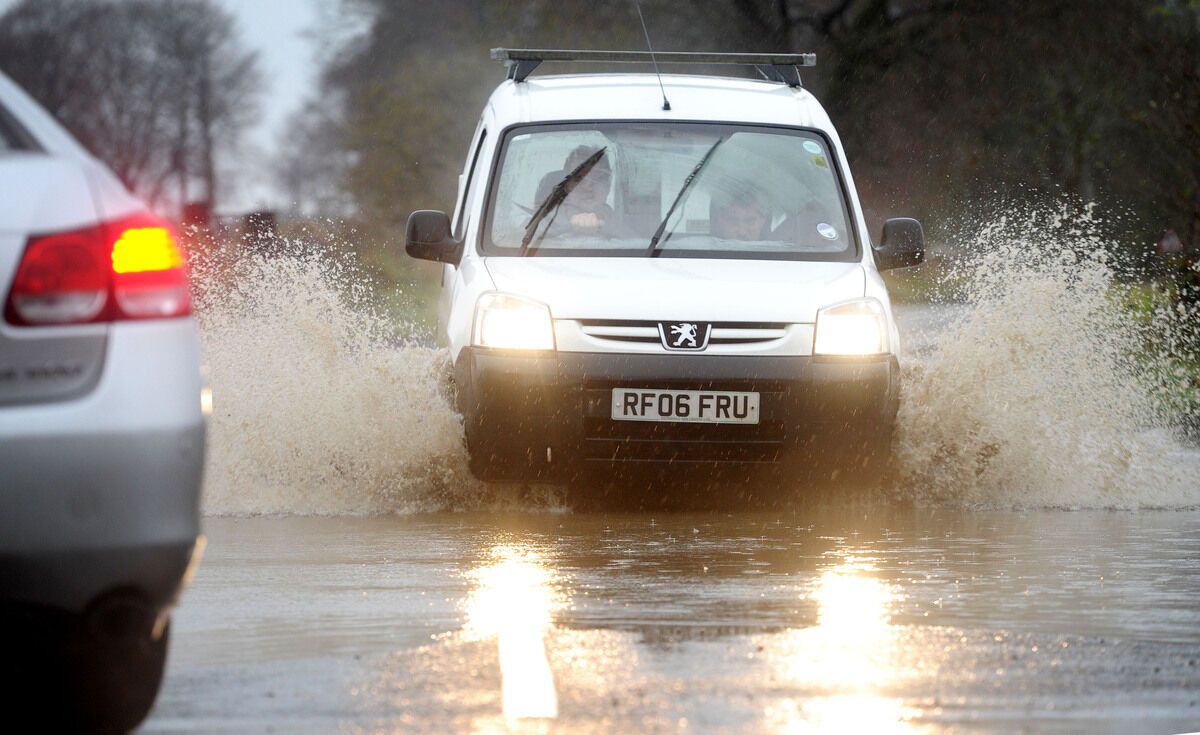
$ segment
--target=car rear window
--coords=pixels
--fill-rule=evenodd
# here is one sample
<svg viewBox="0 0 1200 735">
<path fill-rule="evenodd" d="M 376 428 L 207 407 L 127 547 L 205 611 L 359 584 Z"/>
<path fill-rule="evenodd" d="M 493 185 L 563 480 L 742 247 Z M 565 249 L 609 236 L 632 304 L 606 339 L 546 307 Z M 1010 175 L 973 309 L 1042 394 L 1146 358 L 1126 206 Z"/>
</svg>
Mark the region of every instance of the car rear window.
<svg viewBox="0 0 1200 735">
<path fill-rule="evenodd" d="M 857 243 L 832 146 L 820 132 L 802 129 L 701 123 L 606 122 L 602 123 L 524 126 L 508 130 L 492 183 L 482 249 L 488 255 L 701 257 L 803 260 L 853 260 L 857 255 Z"/>
<path fill-rule="evenodd" d="M 6 109 L 0 106 L 0 154 L 16 151 L 35 150 L 32 139 Z"/>
</svg>

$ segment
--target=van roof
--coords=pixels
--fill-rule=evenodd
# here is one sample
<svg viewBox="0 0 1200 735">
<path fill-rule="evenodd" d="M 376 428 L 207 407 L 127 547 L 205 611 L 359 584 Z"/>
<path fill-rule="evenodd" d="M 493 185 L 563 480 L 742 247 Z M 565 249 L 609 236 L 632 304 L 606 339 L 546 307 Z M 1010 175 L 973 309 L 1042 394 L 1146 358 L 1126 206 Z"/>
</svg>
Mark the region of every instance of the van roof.
<svg viewBox="0 0 1200 735">
<path fill-rule="evenodd" d="M 488 103 L 499 125 L 556 121 L 643 120 L 726 122 L 810 127 L 833 132 L 829 118 L 815 97 L 802 88 L 775 82 L 716 76 L 663 74 L 661 78 L 671 109 L 664 112 L 658 76 L 652 74 L 584 74 L 529 77 L 525 82 L 504 81 L 495 89 Z"/>
</svg>

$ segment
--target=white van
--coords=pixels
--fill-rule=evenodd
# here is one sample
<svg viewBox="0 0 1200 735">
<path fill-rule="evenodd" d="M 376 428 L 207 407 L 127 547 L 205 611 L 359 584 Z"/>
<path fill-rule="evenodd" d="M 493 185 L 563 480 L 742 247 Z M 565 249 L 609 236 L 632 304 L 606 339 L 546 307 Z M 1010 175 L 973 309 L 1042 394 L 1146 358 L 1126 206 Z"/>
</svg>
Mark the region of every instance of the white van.
<svg viewBox="0 0 1200 735">
<path fill-rule="evenodd" d="M 508 77 L 488 100 L 467 154 L 455 212 L 417 211 L 408 221 L 406 249 L 410 256 L 444 262 L 437 337 L 449 348 L 471 469 L 481 480 L 569 481 L 589 468 L 709 466 L 791 462 L 860 468 L 887 454 L 898 401 L 897 331 L 880 270 L 920 263 L 924 256 L 923 232 L 915 219 L 888 220 L 881 244 L 873 248 L 840 140 L 822 106 L 799 83 L 798 67 L 812 65 L 813 55 L 656 54 L 658 63 L 754 64 L 767 80 L 641 73 L 528 77 L 541 61 L 650 61 L 643 52 L 495 50 L 493 57 L 508 64 Z"/>
</svg>

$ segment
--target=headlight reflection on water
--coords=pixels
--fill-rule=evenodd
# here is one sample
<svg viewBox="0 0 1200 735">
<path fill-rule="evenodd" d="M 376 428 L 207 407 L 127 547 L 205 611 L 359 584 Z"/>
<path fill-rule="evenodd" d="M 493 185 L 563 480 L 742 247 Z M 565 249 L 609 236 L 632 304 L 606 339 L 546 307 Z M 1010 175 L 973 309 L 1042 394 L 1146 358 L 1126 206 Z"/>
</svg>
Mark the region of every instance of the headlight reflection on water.
<svg viewBox="0 0 1200 735">
<path fill-rule="evenodd" d="M 502 705 L 505 719 L 510 721 L 527 718 L 556 718 L 558 712 L 557 697 L 546 654 L 544 638 L 554 612 L 563 605 L 554 588 L 552 576 L 543 558 L 535 551 L 514 546 L 497 546 L 492 552 L 493 562 L 472 571 L 477 585 L 467 601 L 467 622 L 463 634 L 479 639 L 497 637 L 502 682 Z"/>
<path fill-rule="evenodd" d="M 824 571 L 807 596 L 818 605 L 817 626 L 787 632 L 771 660 L 777 676 L 812 696 L 786 700 L 767 711 L 767 719 L 784 732 L 910 732 L 909 715 L 901 699 L 887 696 L 890 687 L 904 675 L 898 630 L 890 624 L 891 610 L 901 596 L 892 586 L 875 576 L 873 566 L 852 559 Z"/>
<path fill-rule="evenodd" d="M 880 576 L 870 563 L 850 558 L 824 570 L 802 594 L 817 605 L 817 624 L 781 633 L 765 648 L 770 680 L 783 685 L 790 695 L 776 700 L 762 713 L 768 731 L 814 733 L 868 732 L 905 733 L 912 731 L 911 719 L 920 711 L 907 705 L 898 693 L 920 663 L 920 651 L 911 651 L 903 628 L 891 624 L 891 615 L 903 594 Z M 546 652 L 546 637 L 556 614 L 568 604 L 561 590 L 562 582 L 544 557 L 531 546 L 512 544 L 494 546 L 486 560 L 469 574 L 475 585 L 465 604 L 467 619 L 462 634 L 469 640 L 497 640 L 503 716 L 511 727 L 519 721 L 557 718 L 558 699 Z"/>
</svg>

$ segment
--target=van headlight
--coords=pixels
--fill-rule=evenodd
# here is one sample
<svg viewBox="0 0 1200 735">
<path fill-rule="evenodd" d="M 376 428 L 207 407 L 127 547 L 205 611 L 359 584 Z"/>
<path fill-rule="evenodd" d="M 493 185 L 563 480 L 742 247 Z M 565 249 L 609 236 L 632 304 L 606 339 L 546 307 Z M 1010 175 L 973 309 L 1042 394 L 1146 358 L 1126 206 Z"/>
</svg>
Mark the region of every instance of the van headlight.
<svg viewBox="0 0 1200 735">
<path fill-rule="evenodd" d="M 481 296 L 477 304 L 474 322 L 473 344 L 481 347 L 501 349 L 532 350 L 551 350 L 555 348 L 553 328 L 550 311 L 546 305 L 522 297 L 500 293 L 488 293 Z"/>
<path fill-rule="evenodd" d="M 826 307 L 818 311 L 815 329 L 814 355 L 862 356 L 882 354 L 888 351 L 888 328 L 886 314 L 881 303 L 872 297 Z"/>
</svg>

